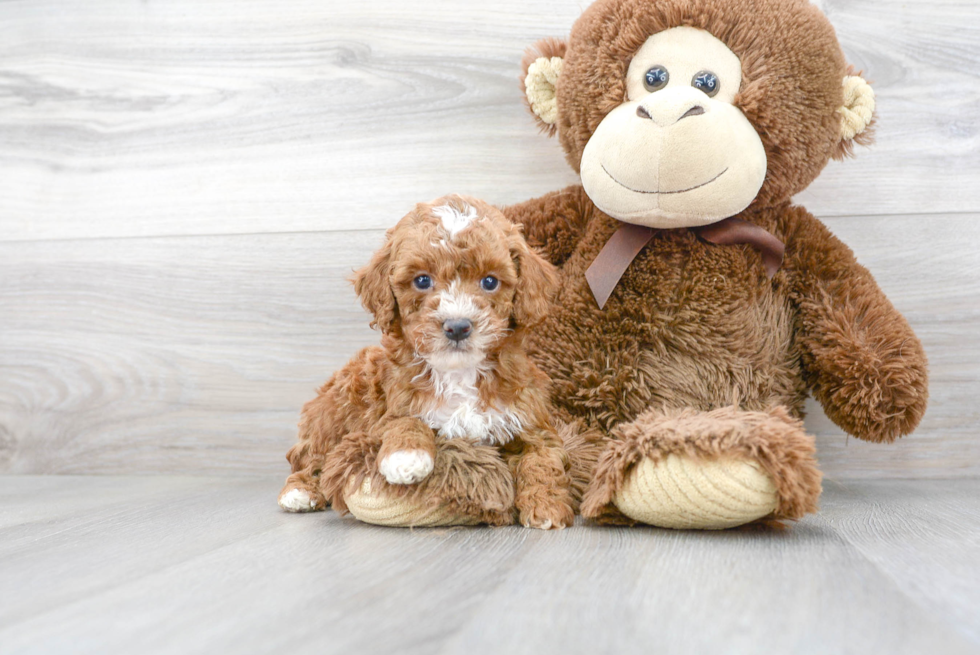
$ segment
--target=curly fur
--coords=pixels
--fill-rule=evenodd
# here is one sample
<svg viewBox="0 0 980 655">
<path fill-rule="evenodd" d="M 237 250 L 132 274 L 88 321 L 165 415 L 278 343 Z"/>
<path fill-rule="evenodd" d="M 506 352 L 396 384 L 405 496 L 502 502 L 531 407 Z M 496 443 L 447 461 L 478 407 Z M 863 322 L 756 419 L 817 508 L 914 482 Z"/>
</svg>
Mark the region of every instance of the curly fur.
<svg viewBox="0 0 980 655">
<path fill-rule="evenodd" d="M 327 499 L 339 512 L 347 509 L 342 498 L 349 481 L 372 477 L 372 488 L 398 497 L 409 493 L 496 525 L 508 522 L 515 506 L 522 524 L 543 528 L 569 526 L 574 518 L 568 458 L 552 422 L 548 405 L 548 379 L 525 354 L 524 343 L 529 329 L 544 321 L 556 281 L 554 268 L 528 247 L 518 227 L 506 220 L 500 211 L 478 200 L 453 196 L 418 206 L 388 232 L 385 244 L 355 276 L 355 288 L 383 334 L 382 345 L 363 349 L 338 371 L 303 408 L 298 442 L 287 455 L 293 471 L 279 497 L 297 488 L 309 493 L 317 510 L 325 507 Z M 378 466 L 389 454 L 420 450 L 432 457 L 434 468 L 420 483 L 405 485 L 384 483 Z M 457 343 L 446 337 L 444 323 L 457 315 L 473 321 L 469 337 Z M 495 290 L 482 289 L 482 280 L 490 274 L 500 282 Z M 431 288 L 419 289 L 413 281 L 424 273 L 432 282 Z M 464 443 L 454 437 L 483 442 L 482 446 Z"/>
</svg>

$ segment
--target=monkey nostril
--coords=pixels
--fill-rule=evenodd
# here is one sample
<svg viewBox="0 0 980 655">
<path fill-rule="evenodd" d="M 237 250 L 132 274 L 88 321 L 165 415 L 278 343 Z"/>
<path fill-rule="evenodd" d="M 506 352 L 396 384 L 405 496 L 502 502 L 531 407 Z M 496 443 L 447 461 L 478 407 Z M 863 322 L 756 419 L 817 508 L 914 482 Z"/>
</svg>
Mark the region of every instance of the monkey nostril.
<svg viewBox="0 0 980 655">
<path fill-rule="evenodd" d="M 693 116 L 701 115 L 705 113 L 705 111 L 703 107 L 699 105 L 695 105 L 685 112 L 678 120 L 679 121 L 685 118 Z"/>
<path fill-rule="evenodd" d="M 458 342 L 464 340 L 470 336 L 472 326 L 472 322 L 467 319 L 450 319 L 443 322 L 443 328 L 447 338 L 454 342 Z"/>
<path fill-rule="evenodd" d="M 652 119 L 652 117 L 648 110 L 642 105 L 637 107 L 636 114 L 641 118 Z"/>
</svg>

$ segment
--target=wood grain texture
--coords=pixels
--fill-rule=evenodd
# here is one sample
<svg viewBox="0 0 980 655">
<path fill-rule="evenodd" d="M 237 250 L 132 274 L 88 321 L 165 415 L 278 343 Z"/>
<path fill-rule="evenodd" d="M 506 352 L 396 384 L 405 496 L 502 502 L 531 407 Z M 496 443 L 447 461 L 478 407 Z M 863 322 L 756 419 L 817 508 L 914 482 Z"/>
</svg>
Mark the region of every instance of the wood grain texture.
<svg viewBox="0 0 980 655">
<path fill-rule="evenodd" d="M 183 473 L 258 474 L 287 470 L 283 454 L 293 442 L 299 409 L 319 385 L 360 347 L 378 342 L 346 279 L 382 241 L 381 231 L 0 243 L 0 473 Z M 807 427 L 818 436 L 819 458 L 827 477 L 951 477 L 980 475 L 979 409 L 975 400 L 980 394 L 980 261 L 974 245 L 980 241 L 980 215 L 845 217 L 827 222 L 872 270 L 897 307 L 907 315 L 925 344 L 931 367 L 931 405 L 918 432 L 887 447 L 848 439 L 815 408 Z"/>
<path fill-rule="evenodd" d="M 0 2 L 0 240 L 300 231 L 384 227 L 413 203 L 455 191 L 506 204 L 542 194 L 575 181 L 556 143 L 539 135 L 522 105 L 517 82 L 522 51 L 541 36 L 564 36 L 586 3 L 581 0 L 504 0 L 490 4 L 424 0 L 374 0 L 368 4 L 337 0 L 298 0 L 290 3 L 175 0 L 167 3 L 48 0 Z M 800 200 L 820 216 L 976 212 L 980 182 L 980 129 L 975 116 L 980 97 L 980 4 L 970 0 L 917 3 L 904 0 L 824 0 L 821 4 L 833 22 L 851 61 L 874 81 L 879 101 L 878 144 L 853 161 L 832 164 Z"/>
<path fill-rule="evenodd" d="M 858 482 L 828 487 L 824 512 L 783 531 L 674 532 L 645 528 L 621 529 L 584 526 L 548 533 L 520 528 L 391 529 L 365 525 L 330 513 L 286 516 L 274 504 L 279 480 L 0 476 L 0 575 L 7 593 L 0 595 L 0 641 L 4 653 L 211 653 L 215 652 L 336 653 L 760 653 L 980 653 L 980 594 L 974 582 L 980 574 L 980 480 Z"/>
</svg>

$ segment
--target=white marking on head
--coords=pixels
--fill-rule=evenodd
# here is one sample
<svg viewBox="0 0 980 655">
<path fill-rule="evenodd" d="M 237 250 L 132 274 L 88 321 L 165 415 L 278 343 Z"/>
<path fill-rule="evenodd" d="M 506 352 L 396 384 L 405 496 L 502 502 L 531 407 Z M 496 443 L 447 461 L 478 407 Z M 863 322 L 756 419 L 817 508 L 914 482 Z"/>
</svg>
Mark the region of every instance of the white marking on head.
<svg viewBox="0 0 980 655">
<path fill-rule="evenodd" d="M 448 233 L 450 238 L 454 238 L 459 233 L 465 229 L 474 221 L 479 217 L 474 207 L 464 203 L 463 210 L 457 208 L 450 205 L 443 205 L 432 208 L 433 213 L 441 219 L 443 227 Z"/>
</svg>

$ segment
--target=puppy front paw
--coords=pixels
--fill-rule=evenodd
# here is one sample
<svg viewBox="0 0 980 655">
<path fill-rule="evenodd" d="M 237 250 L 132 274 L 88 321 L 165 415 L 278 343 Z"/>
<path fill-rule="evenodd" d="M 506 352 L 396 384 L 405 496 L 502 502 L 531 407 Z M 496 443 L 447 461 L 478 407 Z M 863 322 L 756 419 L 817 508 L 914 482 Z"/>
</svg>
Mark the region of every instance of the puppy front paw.
<svg viewBox="0 0 980 655">
<path fill-rule="evenodd" d="M 517 503 L 520 511 L 520 522 L 525 527 L 543 529 L 561 529 L 571 526 L 574 521 L 574 513 L 570 504 L 558 498 L 552 497 L 546 497 Z"/>
<path fill-rule="evenodd" d="M 431 455 L 424 450 L 407 450 L 394 452 L 382 459 L 378 468 L 389 484 L 407 485 L 416 483 L 424 479 L 432 472 L 434 464 Z"/>
</svg>

